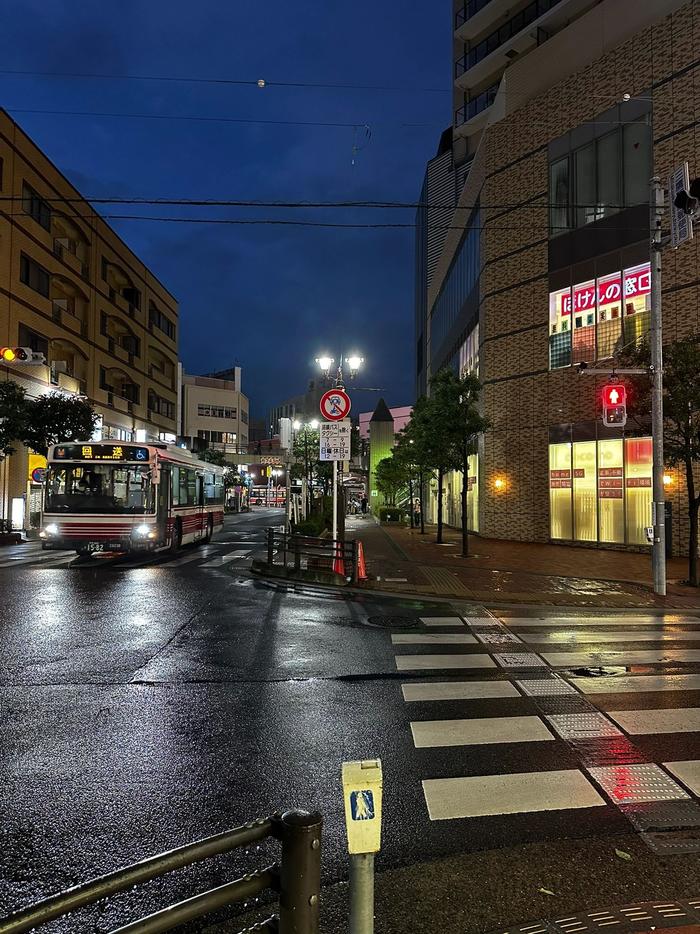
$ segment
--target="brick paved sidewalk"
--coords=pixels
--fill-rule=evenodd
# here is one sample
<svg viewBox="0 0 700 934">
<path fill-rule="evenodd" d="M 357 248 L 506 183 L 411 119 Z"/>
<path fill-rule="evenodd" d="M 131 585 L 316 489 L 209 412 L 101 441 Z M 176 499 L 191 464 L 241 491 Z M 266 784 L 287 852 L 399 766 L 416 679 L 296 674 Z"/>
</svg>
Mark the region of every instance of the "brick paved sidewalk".
<svg viewBox="0 0 700 934">
<path fill-rule="evenodd" d="M 649 555 L 556 545 L 503 541 L 470 536 L 470 557 L 461 557 L 461 535 L 455 529 L 444 529 L 444 545 L 435 545 L 435 527 L 426 527 L 426 534 L 403 527 L 379 526 L 372 518 L 351 518 L 347 519 L 347 533 L 362 540 L 370 579 L 365 587 L 422 595 L 454 596 L 463 600 L 563 605 L 643 608 L 658 607 L 687 610 L 700 609 L 700 591 L 682 584 L 687 569 L 685 558 L 670 559 L 668 563 L 668 596 L 664 599 L 656 597 L 652 591 Z"/>
</svg>

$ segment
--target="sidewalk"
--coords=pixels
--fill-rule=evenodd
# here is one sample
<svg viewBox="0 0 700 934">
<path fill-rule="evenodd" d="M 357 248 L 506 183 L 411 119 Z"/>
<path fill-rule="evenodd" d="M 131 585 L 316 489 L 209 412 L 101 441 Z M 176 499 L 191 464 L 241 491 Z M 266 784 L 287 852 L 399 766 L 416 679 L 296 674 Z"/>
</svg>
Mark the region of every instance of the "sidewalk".
<svg viewBox="0 0 700 934">
<path fill-rule="evenodd" d="M 658 608 L 685 610 L 700 610 L 700 590 L 681 584 L 687 573 L 686 558 L 674 558 L 667 561 L 668 593 L 665 599 L 653 595 L 649 555 L 546 544 L 505 541 L 469 536 L 470 556 L 461 556 L 461 535 L 456 529 L 444 528 L 444 545 L 435 544 L 435 526 L 427 526 L 425 535 L 409 528 L 379 525 L 371 518 L 347 517 L 347 533 L 362 540 L 370 580 L 362 586 L 372 589 L 424 596 L 440 596 L 481 603 L 524 603 L 587 607 Z"/>
</svg>

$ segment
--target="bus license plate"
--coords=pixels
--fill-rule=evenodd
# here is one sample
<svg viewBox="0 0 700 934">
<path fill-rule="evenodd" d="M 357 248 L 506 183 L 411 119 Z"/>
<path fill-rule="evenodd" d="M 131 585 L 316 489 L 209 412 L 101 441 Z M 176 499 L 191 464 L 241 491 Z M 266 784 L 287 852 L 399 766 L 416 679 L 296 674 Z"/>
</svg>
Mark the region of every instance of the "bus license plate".
<svg viewBox="0 0 700 934">
<path fill-rule="evenodd" d="M 91 553 L 96 553 L 104 551 L 104 543 L 99 543 L 91 542 L 87 544 L 87 551 Z"/>
</svg>

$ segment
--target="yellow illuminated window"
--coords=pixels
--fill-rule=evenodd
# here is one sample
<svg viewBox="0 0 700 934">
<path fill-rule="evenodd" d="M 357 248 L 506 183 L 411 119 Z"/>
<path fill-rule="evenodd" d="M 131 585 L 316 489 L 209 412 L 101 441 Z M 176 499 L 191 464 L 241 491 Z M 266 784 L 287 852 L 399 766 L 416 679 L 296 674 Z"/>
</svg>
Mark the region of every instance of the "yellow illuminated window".
<svg viewBox="0 0 700 934">
<path fill-rule="evenodd" d="M 652 479 L 652 438 L 633 438 L 625 440 L 626 474 L 625 484 L 627 541 L 631 544 L 647 544 L 645 527 L 651 525 Z"/>
<path fill-rule="evenodd" d="M 560 443 L 549 445 L 549 483 L 550 505 L 550 536 L 554 539 L 572 539 L 571 464 L 571 443 Z"/>
<path fill-rule="evenodd" d="M 599 510 L 599 538 L 600 542 L 625 543 L 623 484 L 623 443 L 621 439 L 603 440 L 598 442 L 598 488 Z"/>
<path fill-rule="evenodd" d="M 596 441 L 591 441 L 573 443 L 573 502 L 574 524 L 574 538 L 579 541 L 597 541 Z"/>
</svg>

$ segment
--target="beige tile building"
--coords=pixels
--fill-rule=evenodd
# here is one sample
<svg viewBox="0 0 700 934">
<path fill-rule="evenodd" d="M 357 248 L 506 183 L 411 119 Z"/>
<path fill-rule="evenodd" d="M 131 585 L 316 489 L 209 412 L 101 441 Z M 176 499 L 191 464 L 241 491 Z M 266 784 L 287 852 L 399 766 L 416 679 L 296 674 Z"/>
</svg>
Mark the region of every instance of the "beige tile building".
<svg viewBox="0 0 700 934">
<path fill-rule="evenodd" d="M 594 5 L 565 0 L 517 4 L 475 2 L 456 6 L 455 41 L 474 31 L 461 54 L 486 82 L 495 73 L 494 89 L 470 109 L 456 111 L 452 150 L 446 157 L 455 173 L 463 166 L 451 223 L 435 256 L 416 317 L 419 390 L 441 366 L 477 369 L 484 387 L 484 409 L 493 426 L 481 443 L 476 474 L 478 499 L 471 524 L 483 534 L 506 539 L 567 542 L 614 548 L 646 548 L 644 527 L 651 524 L 651 445 L 649 425 L 629 423 L 625 430 L 604 428 L 601 421 L 602 378 L 579 376 L 579 362 L 611 368 L 618 351 L 648 332 L 650 303 L 648 182 L 654 172 L 664 180 L 677 164 L 689 161 L 691 176 L 700 174 L 700 0 L 658 0 L 654 4 L 628 0 L 602 0 Z M 697 240 L 663 254 L 663 327 L 666 341 L 700 331 L 700 257 Z M 667 496 L 673 512 L 672 545 L 676 555 L 687 549 L 685 486 L 681 473 L 670 470 Z M 465 86 L 478 74 L 456 65 L 456 86 Z M 419 244 L 431 235 L 428 219 L 419 212 Z M 517 31 L 517 16 L 530 17 L 540 9 L 542 16 Z M 459 503 L 448 503 L 449 512 L 458 520 Z"/>
<path fill-rule="evenodd" d="M 34 394 L 58 388 L 85 394 L 100 416 L 102 437 L 126 440 L 176 438 L 178 302 L 12 119 L 0 109 L 0 346 L 27 346 L 45 355 L 48 367 L 0 367 L 0 379 L 18 379 Z M 26 497 L 25 526 L 29 523 L 29 497 L 35 507 L 38 493 L 27 480 L 27 451 L 19 451 L 3 469 L 7 474 L 0 514 L 8 517 L 11 502 Z"/>
<path fill-rule="evenodd" d="M 198 439 L 212 449 L 230 453 L 247 453 L 249 437 L 249 399 L 241 392 L 241 367 L 234 367 L 216 376 L 195 376 L 183 373 L 181 377 L 181 389 L 182 395 L 180 437 L 193 448 Z"/>
</svg>

